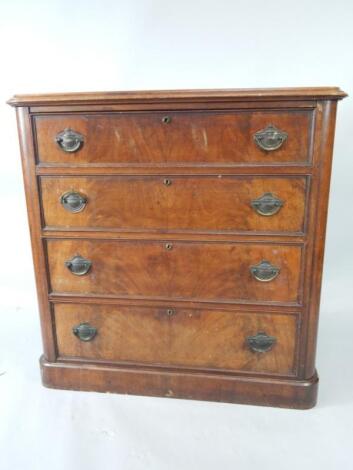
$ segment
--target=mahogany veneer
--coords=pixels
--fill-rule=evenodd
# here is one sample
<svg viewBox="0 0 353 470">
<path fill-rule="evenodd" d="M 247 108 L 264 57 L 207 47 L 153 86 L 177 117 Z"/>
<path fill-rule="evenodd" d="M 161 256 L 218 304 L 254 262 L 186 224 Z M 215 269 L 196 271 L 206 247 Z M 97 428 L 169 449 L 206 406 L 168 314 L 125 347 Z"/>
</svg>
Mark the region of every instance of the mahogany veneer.
<svg viewBox="0 0 353 470">
<path fill-rule="evenodd" d="M 58 341 L 58 355 L 62 358 L 80 358 L 110 362 L 131 362 L 198 369 L 207 371 L 211 369 L 228 371 L 269 373 L 291 376 L 295 374 L 297 363 L 296 353 L 298 318 L 296 314 L 277 315 L 236 312 L 223 310 L 177 308 L 168 313 L 166 308 L 158 307 L 142 307 L 95 305 L 63 304 L 57 303 L 54 309 L 55 322 Z M 266 354 L 254 354 L 246 345 L 243 338 L 259 329 L 266 331 L 270 334 L 275 335 L 278 341 L 278 347 L 272 349 Z M 86 321 L 96 325 L 98 332 L 94 340 L 87 343 L 80 342 L 72 333 L 72 325 Z"/>
<path fill-rule="evenodd" d="M 302 246 L 292 245 L 248 243 L 171 241 L 167 243 L 161 241 L 105 240 L 65 240 L 49 239 L 47 243 L 50 287 L 53 293 L 67 293 L 95 295 L 111 295 L 119 297 L 163 298 L 167 300 L 205 300 L 231 303 L 244 301 L 298 304 L 301 298 L 301 268 Z M 250 270 L 252 265 L 256 265 L 263 260 L 267 260 L 280 269 L 280 273 L 272 282 L 260 282 L 253 277 Z M 64 263 L 74 255 L 79 255 L 92 262 L 92 266 L 85 276 L 76 276 L 71 273 Z"/>
<path fill-rule="evenodd" d="M 177 163 L 198 164 L 271 163 L 304 162 L 310 159 L 310 139 L 312 131 L 313 111 L 309 110 L 275 111 L 210 111 L 171 111 L 167 113 L 170 121 L 161 126 L 166 113 L 152 112 L 117 113 L 104 115 L 98 114 L 46 116 L 38 116 L 34 118 L 36 134 L 38 161 L 45 163 L 72 163 L 72 156 L 63 154 L 59 146 L 53 146 L 53 136 L 68 127 L 91 137 L 75 157 L 75 163 L 113 163 L 124 164 L 149 163 Z M 297 139 L 289 139 L 277 152 L 268 154 L 255 145 L 253 134 L 273 121 L 279 128 L 285 128 L 288 133 L 297 135 Z"/>
<path fill-rule="evenodd" d="M 291 89 L 86 93 L 16 96 L 8 102 L 16 108 L 44 346 L 41 364 L 43 383 L 48 387 L 177 397 L 308 409 L 316 404 L 318 378 L 314 365 L 330 175 L 337 100 L 347 95 L 337 88 L 295 88 Z"/>
<path fill-rule="evenodd" d="M 139 176 L 41 177 L 40 182 L 45 226 L 49 229 L 105 229 L 121 231 L 181 232 L 224 233 L 247 232 L 251 231 L 277 233 L 304 233 L 306 198 L 309 187 L 308 177 L 271 177 L 222 175 L 218 176 L 174 176 L 168 179 L 171 185 L 165 186 L 163 176 Z M 284 208 L 279 211 L 275 218 L 261 217 L 252 209 L 251 202 L 269 192 L 285 201 Z M 68 188 L 87 196 L 86 208 L 78 213 L 69 213 L 58 201 Z"/>
</svg>

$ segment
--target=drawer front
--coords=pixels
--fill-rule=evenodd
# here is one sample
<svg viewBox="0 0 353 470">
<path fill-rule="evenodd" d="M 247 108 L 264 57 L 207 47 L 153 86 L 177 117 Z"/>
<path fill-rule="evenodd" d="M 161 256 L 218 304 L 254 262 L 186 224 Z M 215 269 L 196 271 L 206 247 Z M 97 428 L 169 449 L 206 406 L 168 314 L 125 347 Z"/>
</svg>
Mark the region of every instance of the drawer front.
<svg viewBox="0 0 353 470">
<path fill-rule="evenodd" d="M 121 297 L 164 298 L 236 302 L 241 301 L 299 303 L 300 295 L 300 283 L 302 246 L 289 245 L 245 243 L 218 243 L 143 241 L 77 240 L 47 240 L 47 246 L 51 288 L 53 292 L 62 293 L 111 295 Z"/>
<path fill-rule="evenodd" d="M 55 304 L 55 319 L 58 353 L 60 357 L 86 359 L 113 362 L 131 362 L 157 365 L 212 369 L 221 369 L 293 375 L 295 368 L 295 356 L 298 322 L 296 315 L 264 314 L 209 310 L 130 306 L 66 304 Z"/>
<path fill-rule="evenodd" d="M 38 160 L 44 163 L 69 164 L 91 163 L 138 164 L 171 164 L 176 163 L 203 164 L 207 163 L 228 164 L 262 164 L 303 163 L 309 160 L 313 110 L 280 111 L 202 112 L 138 112 L 107 114 L 65 115 L 36 116 L 35 122 Z"/>
<path fill-rule="evenodd" d="M 41 177 L 41 191 L 45 226 L 55 228 L 85 228 L 167 232 L 171 231 L 214 232 L 220 233 L 245 231 L 268 232 L 303 232 L 306 191 L 306 177 L 259 177 L 237 176 L 136 176 L 93 177 Z"/>
</svg>

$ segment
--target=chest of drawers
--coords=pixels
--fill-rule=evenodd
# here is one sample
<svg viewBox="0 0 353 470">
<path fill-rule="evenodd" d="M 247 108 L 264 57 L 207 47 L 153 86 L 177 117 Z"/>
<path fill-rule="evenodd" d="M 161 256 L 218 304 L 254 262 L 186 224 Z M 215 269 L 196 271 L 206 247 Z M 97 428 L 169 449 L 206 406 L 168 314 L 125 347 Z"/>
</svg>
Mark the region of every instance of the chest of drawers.
<svg viewBox="0 0 353 470">
<path fill-rule="evenodd" d="M 318 379 L 314 366 L 329 186 L 337 100 L 346 96 L 339 88 L 295 88 L 291 89 L 87 93 L 15 96 L 8 102 L 16 108 L 43 339 L 44 353 L 40 362 L 44 385 L 56 388 L 174 397 L 310 409 L 316 402 Z"/>
</svg>

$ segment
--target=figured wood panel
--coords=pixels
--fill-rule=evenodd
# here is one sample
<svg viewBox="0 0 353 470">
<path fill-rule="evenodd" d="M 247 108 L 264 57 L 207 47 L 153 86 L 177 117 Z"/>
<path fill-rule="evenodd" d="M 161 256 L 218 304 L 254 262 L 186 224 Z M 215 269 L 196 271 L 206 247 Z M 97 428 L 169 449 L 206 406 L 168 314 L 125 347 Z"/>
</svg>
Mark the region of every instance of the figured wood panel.
<svg viewBox="0 0 353 470">
<path fill-rule="evenodd" d="M 206 112 L 186 111 L 142 112 L 79 115 L 67 114 L 36 116 L 34 120 L 36 130 L 38 161 L 46 163 L 66 164 L 99 163 L 112 163 L 131 164 L 162 163 L 166 164 L 181 163 L 187 164 L 220 163 L 229 164 L 244 163 L 249 164 L 260 163 L 264 164 L 279 163 L 303 163 L 309 161 L 311 133 L 313 110 L 301 110 L 279 111 Z M 288 138 L 278 150 L 267 152 L 259 148 L 254 141 L 254 134 L 271 124 L 288 133 Z M 84 136 L 84 145 L 75 153 L 65 153 L 55 141 L 55 136 L 66 128 L 70 128 Z M 168 125 L 161 121 L 166 115 L 172 120 Z"/>
<path fill-rule="evenodd" d="M 177 242 L 170 242 L 173 248 L 168 250 L 164 241 L 96 241 L 77 239 L 60 240 L 52 239 L 47 241 L 48 259 L 52 293 L 96 294 L 129 297 L 185 299 L 220 301 L 283 302 L 298 303 L 300 299 L 301 260 L 302 252 L 301 246 L 272 244 Z M 281 269 L 280 274 L 271 282 L 261 282 L 254 279 L 250 272 L 250 266 L 257 264 L 265 259 Z M 75 254 L 91 260 L 92 264 L 90 271 L 84 276 L 73 275 L 65 265 L 65 261 L 70 260 Z"/>
<path fill-rule="evenodd" d="M 315 357 L 328 196 L 337 100 L 346 95 L 337 88 L 303 89 L 182 91 L 42 95 L 18 96 L 8 102 L 18 107 L 18 122 L 44 343 L 43 383 L 57 387 L 221 400 L 303 408 L 315 404 L 317 385 Z M 237 175 L 240 193 L 233 189 L 234 179 L 227 180 L 228 189 L 217 185 L 218 204 L 226 202 L 227 214 L 213 212 L 208 221 L 199 197 L 192 199 L 192 176 L 184 188 L 192 203 L 181 216 L 185 202 L 176 192 L 172 199 L 160 198 L 160 204 L 172 201 L 176 210 L 161 229 L 155 206 L 146 208 L 143 230 L 155 231 L 148 240 L 138 224 L 125 233 L 123 225 L 130 221 L 127 207 L 112 217 L 121 223 L 121 228 L 83 225 L 73 232 L 73 224 L 57 216 L 53 222 L 67 224 L 42 232 L 43 210 L 40 206 L 41 188 L 37 184 L 39 175 L 93 176 L 91 190 L 98 175 L 126 174 L 131 175 L 173 173 L 180 188 L 180 173 L 188 177 L 193 173 Z M 294 239 L 279 221 L 285 207 L 278 214 L 278 232 L 272 232 L 271 227 L 257 226 L 249 213 L 242 218 L 228 201 L 229 189 L 237 195 L 236 203 L 242 204 L 246 189 L 239 174 L 272 176 L 305 175 L 311 180 L 304 235 Z M 262 357 L 246 356 L 241 337 L 261 329 L 279 339 L 274 348 Z M 288 133 L 288 139 L 280 150 L 264 153 L 253 142 L 253 133 L 272 124 Z M 86 138 L 81 150 L 73 154 L 64 153 L 54 141 L 57 132 L 75 126 Z M 252 278 L 247 268 L 265 258 L 281 268 L 280 275 L 271 283 L 260 283 Z M 94 322 L 99 334 L 92 343 L 80 343 L 72 334 L 71 320 Z M 64 266 L 64 260 L 80 253 L 93 261 L 91 272 L 81 278 L 73 276 Z M 111 217 L 101 211 L 98 204 L 86 223 L 111 223 Z M 141 219 L 142 206 L 123 193 L 125 199 Z M 165 306 L 171 303 L 176 308 L 175 315 L 165 317 Z M 217 220 L 219 232 L 207 237 L 199 234 L 212 230 Z M 234 236 L 232 221 L 245 228 Z M 161 118 L 167 114 L 172 118 L 170 125 L 162 125 Z M 294 213 L 283 222 L 296 225 Z M 172 250 L 164 250 L 168 238 L 173 245 Z M 151 198 L 158 199 L 151 182 Z M 150 204 L 149 195 L 142 191 L 143 198 Z M 54 204 L 46 213 L 49 222 Z M 274 377 L 277 373 L 292 377 Z M 191 232 L 181 236 L 179 230 Z M 120 237 L 128 241 L 112 241 Z"/>
<path fill-rule="evenodd" d="M 303 232 L 306 189 L 306 177 L 240 177 L 219 175 L 210 177 L 190 176 L 179 177 L 157 176 L 57 177 L 41 177 L 41 190 L 44 215 L 44 225 L 48 228 L 59 228 L 72 229 L 77 228 L 129 230 L 141 230 L 165 232 L 173 231 L 218 232 L 216 233 L 245 231 L 268 232 Z M 269 192 L 283 201 L 284 205 L 276 215 L 265 216 L 259 214 L 251 207 L 251 202 Z M 81 212 L 73 213 L 64 208 L 59 198 L 68 191 L 78 192 L 87 198 L 87 204 Z M 169 187 L 164 183 L 167 178 L 170 182 Z"/>
<path fill-rule="evenodd" d="M 297 337 L 297 317 L 293 315 L 266 314 L 190 309 L 175 309 L 173 315 L 168 315 L 166 308 L 156 307 L 152 308 L 138 307 L 67 304 L 56 304 L 54 309 L 58 351 L 59 357 L 71 357 L 116 362 L 130 362 L 212 369 L 217 368 L 242 371 L 251 371 L 289 375 L 293 373 L 295 361 L 295 352 Z M 246 343 L 247 336 L 255 335 L 260 331 L 275 337 L 277 341 L 270 351 L 263 353 L 253 352 Z M 99 330 L 93 340 L 86 342 L 79 340 L 73 333 L 72 328 L 80 324 L 86 322 Z"/>
</svg>

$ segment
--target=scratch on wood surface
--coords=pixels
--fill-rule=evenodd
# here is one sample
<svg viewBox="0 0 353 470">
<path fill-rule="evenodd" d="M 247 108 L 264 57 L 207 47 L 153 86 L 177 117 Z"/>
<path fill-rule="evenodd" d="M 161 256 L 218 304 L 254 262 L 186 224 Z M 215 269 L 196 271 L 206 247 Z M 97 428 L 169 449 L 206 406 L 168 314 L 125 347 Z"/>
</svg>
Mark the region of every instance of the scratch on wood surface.
<svg viewBox="0 0 353 470">
<path fill-rule="evenodd" d="M 208 144 L 208 142 L 207 133 L 205 129 L 202 130 L 203 140 L 204 146 L 207 150 Z"/>
<path fill-rule="evenodd" d="M 208 145 L 208 141 L 207 132 L 203 127 L 203 129 L 192 127 L 191 132 L 192 130 L 192 137 L 196 145 L 202 145 L 207 151 Z"/>
<path fill-rule="evenodd" d="M 119 143 L 121 139 L 118 129 L 115 129 L 114 132 L 116 138 Z"/>
</svg>

